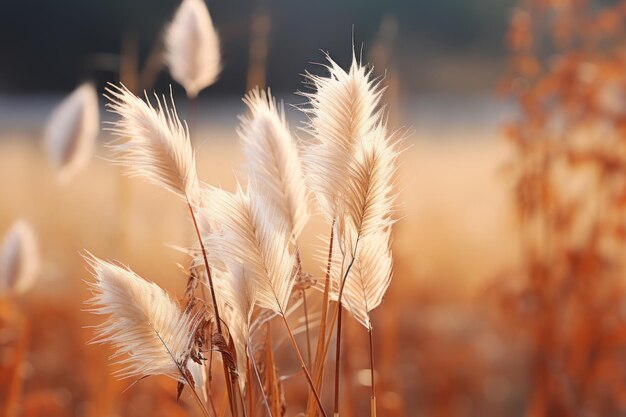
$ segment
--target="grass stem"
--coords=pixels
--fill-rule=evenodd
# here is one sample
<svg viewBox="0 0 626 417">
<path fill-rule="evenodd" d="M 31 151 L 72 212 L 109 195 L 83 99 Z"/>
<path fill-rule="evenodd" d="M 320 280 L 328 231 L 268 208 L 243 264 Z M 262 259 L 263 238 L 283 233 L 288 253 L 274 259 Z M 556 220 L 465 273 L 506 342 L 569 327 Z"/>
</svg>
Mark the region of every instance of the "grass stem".
<svg viewBox="0 0 626 417">
<path fill-rule="evenodd" d="M 216 324 L 218 332 L 225 337 L 222 330 L 221 320 L 213 283 L 212 276 L 208 260 L 206 249 L 202 240 L 201 234 L 197 222 L 193 208 L 189 200 L 187 199 L 188 206 L 197 237 L 200 245 L 204 263 L 206 269 L 208 282 L 215 314 Z M 236 405 L 233 393 L 232 380 L 225 360 L 222 360 L 223 366 L 225 383 L 228 393 L 231 412 L 232 416 L 236 416 Z"/>
<path fill-rule="evenodd" d="M 332 264 L 335 219 L 333 221 L 330 230 L 329 243 L 329 247 L 326 272 L 325 277 L 323 298 L 322 302 L 320 323 L 315 358 L 315 369 L 314 367 L 315 385 L 316 389 L 321 393 L 322 388 L 323 366 L 325 354 L 324 351 L 325 347 L 324 343 L 326 334 L 326 325 L 328 312 L 330 285 L 330 276 Z M 313 400 L 312 395 L 310 393 L 307 408 L 307 416 L 310 416 L 313 411 Z"/>
<path fill-rule="evenodd" d="M 373 328 L 370 326 L 368 330 L 369 338 L 370 367 L 371 385 L 371 392 L 370 411 L 371 417 L 376 417 L 377 413 L 376 412 L 376 394 L 375 381 L 374 358 Z"/>
<path fill-rule="evenodd" d="M 298 347 L 288 322 L 284 314 L 280 314 L 286 327 L 291 342 L 294 348 L 302 369 L 313 394 L 318 405 L 320 411 L 324 417 L 328 417 L 324 409 L 317 391 L 314 385 L 313 381 L 309 372 L 305 364 L 304 360 Z"/>
</svg>

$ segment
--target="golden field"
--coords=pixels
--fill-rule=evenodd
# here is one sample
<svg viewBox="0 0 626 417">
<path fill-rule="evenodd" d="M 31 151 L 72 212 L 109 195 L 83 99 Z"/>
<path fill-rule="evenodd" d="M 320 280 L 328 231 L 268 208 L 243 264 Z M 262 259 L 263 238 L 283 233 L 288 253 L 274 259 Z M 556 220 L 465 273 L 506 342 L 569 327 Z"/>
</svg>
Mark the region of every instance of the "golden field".
<svg viewBox="0 0 626 417">
<path fill-rule="evenodd" d="M 394 279 L 383 304 L 374 314 L 375 323 L 381 328 L 379 362 L 395 370 L 380 385 L 388 390 L 381 400 L 381 408 L 395 415 L 417 415 L 408 410 L 419 405 L 425 411 L 451 407 L 472 408 L 482 404 L 497 410 L 506 409 L 513 393 L 510 388 L 495 398 L 488 390 L 504 390 L 497 385 L 519 383 L 507 379 L 521 376 L 501 371 L 502 354 L 491 350 L 509 349 L 492 326 L 493 313 L 481 303 L 492 282 L 518 260 L 514 226 L 506 180 L 501 171 L 509 152 L 495 130 L 491 137 L 455 138 L 440 143 L 432 137 L 408 137 L 400 166 L 399 221 L 394 230 Z M 122 394 L 128 383 L 113 381 L 103 348 L 86 345 L 92 334 L 84 326 L 93 322 L 83 303 L 88 297 L 85 281 L 89 275 L 82 257 L 87 249 L 102 258 L 118 260 L 181 297 L 187 280 L 179 265 L 186 260 L 173 246 L 193 245 L 192 230 L 183 204 L 174 197 L 138 179 L 127 179 L 106 160 L 107 150 L 101 147 L 91 165 L 70 184 L 60 185 L 40 146 L 30 138 L 13 137 L 3 142 L 0 165 L 2 178 L 14 178 L 5 184 L 5 193 L 12 196 L 0 206 L 0 228 L 7 228 L 16 217 L 28 218 L 38 231 L 44 267 L 41 279 L 31 293 L 16 301 L 19 313 L 32 322 L 23 381 L 24 406 L 33 408 L 33 415 L 133 415 L 133 407 L 144 409 L 146 401 L 157 404 L 161 401 L 142 397 L 154 394 L 172 403 L 166 408 L 154 408 L 155 415 L 172 415 L 176 384 L 166 381 L 155 387 L 153 382 L 143 381 Z M 217 141 L 215 132 L 202 132 L 211 139 L 197 142 L 199 174 L 204 181 L 232 190 L 243 160 L 235 134 L 222 128 Z M 318 217 L 308 225 L 301 243 L 308 254 L 321 252 L 324 224 Z M 478 398 L 467 378 L 484 378 L 466 373 L 478 371 L 452 365 L 456 361 L 491 372 Z M 358 354 L 349 354 L 354 390 L 359 393 L 358 369 L 366 366 Z M 321 275 L 323 263 L 310 257 L 304 259 L 305 270 Z M 450 398 L 453 404 L 430 403 L 431 389 Z M 14 346 L 10 325 L 3 357 L 10 357 Z M 451 373 L 443 380 L 430 372 L 441 366 Z M 348 329 L 360 338 L 366 334 L 353 322 Z M 299 380 L 295 393 L 288 392 L 288 403 L 305 388 Z M 74 372 L 75 378 L 59 377 Z M 422 342 L 419 335 L 430 335 Z"/>
</svg>

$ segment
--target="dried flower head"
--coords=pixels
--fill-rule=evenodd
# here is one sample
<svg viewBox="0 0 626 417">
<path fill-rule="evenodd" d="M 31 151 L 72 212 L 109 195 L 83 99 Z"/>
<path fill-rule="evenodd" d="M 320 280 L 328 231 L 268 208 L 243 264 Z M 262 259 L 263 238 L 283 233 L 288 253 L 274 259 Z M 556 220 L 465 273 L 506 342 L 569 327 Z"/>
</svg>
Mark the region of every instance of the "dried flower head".
<svg viewBox="0 0 626 417">
<path fill-rule="evenodd" d="M 279 215 L 273 205 L 251 184 L 245 192 L 239 187 L 235 193 L 230 193 L 220 189 L 213 188 L 208 191 L 205 200 L 209 202 L 204 209 L 205 215 L 218 225 L 207 237 L 207 248 L 214 264 L 239 265 L 244 269 L 246 276 L 254 282 L 256 304 L 280 314 L 285 313 L 295 278 L 293 271 L 295 256 L 292 247 L 292 237 L 287 221 Z"/>
<path fill-rule="evenodd" d="M 87 165 L 94 152 L 95 144 L 99 130 L 99 112 L 97 94 L 93 85 L 88 82 L 79 87 L 59 104 L 52 113 L 45 128 L 44 143 L 48 156 L 58 171 L 60 182 L 67 182 L 76 174 Z"/>
<path fill-rule="evenodd" d="M 179 7 L 174 16 L 173 20 L 166 30 L 165 40 L 166 54 L 166 61 L 173 78 L 184 87 L 189 97 L 194 97 L 203 89 L 211 85 L 217 80 L 221 67 L 219 37 L 214 27 L 208 10 L 203 0 L 184 0 Z"/>
<path fill-rule="evenodd" d="M 280 213 L 289 223 L 294 236 L 298 237 L 309 218 L 308 201 L 308 193 L 304 178 L 298 149 L 292 137 L 286 122 L 283 109 L 278 109 L 271 93 L 254 89 L 243 98 L 250 111 L 250 115 L 241 117 L 241 124 L 239 135 L 242 141 L 248 176 L 253 179 L 260 192 L 266 195 Z"/>
<path fill-rule="evenodd" d="M 92 343 L 111 344 L 116 350 L 113 357 L 122 368 L 114 374 L 121 378 L 141 378 L 151 375 L 164 375 L 183 383 L 187 382 L 185 377 L 188 373 L 187 365 L 189 353 L 194 341 L 194 335 L 202 316 L 188 311 L 183 312 L 177 303 L 170 298 L 166 292 L 154 283 L 148 282 L 130 270 L 88 255 L 87 260 L 92 270 L 95 281 L 89 283 L 94 297 L 87 302 L 93 307 L 89 310 L 95 314 L 108 316 L 107 320 L 96 327 L 96 336 Z"/>
<path fill-rule="evenodd" d="M 382 92 L 377 83 L 372 77 L 372 72 L 358 62 L 354 56 L 349 72 L 345 71 L 329 57 L 326 67 L 329 72 L 328 78 L 307 74 L 307 79 L 316 91 L 302 94 L 309 99 L 310 107 L 303 110 L 309 119 L 306 130 L 313 136 L 303 149 L 303 159 L 309 185 L 316 196 L 322 211 L 329 220 L 334 219 L 340 209 L 341 202 L 346 192 L 346 178 L 349 173 L 349 167 L 357 143 L 370 133 L 381 121 L 381 111 L 379 103 Z"/>
<path fill-rule="evenodd" d="M 33 286 L 40 271 L 40 260 L 36 236 L 30 225 L 25 220 L 19 220 L 14 223 L 4 239 L 0 256 L 0 294 L 11 294 L 15 295 L 24 293 Z"/>
<path fill-rule="evenodd" d="M 149 101 L 146 94 L 146 102 L 130 92 L 126 87 L 110 85 L 106 90 L 110 102 L 107 107 L 122 118 L 116 122 L 111 130 L 119 139 L 110 145 L 115 157 L 114 161 L 124 167 L 128 175 L 141 177 L 172 192 L 193 203 L 199 202 L 200 188 L 196 170 L 196 164 L 187 126 L 182 123 L 178 117 L 174 103 L 171 98 L 171 108 L 168 108 L 166 99 L 155 95 L 157 104 L 156 109 Z"/>
</svg>

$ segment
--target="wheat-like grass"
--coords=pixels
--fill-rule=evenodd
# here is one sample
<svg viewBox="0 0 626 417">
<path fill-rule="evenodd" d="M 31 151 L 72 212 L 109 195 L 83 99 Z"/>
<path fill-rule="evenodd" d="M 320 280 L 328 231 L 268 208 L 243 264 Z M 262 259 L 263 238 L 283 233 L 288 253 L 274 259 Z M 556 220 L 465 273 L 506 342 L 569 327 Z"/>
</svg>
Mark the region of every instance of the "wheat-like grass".
<svg viewBox="0 0 626 417">
<path fill-rule="evenodd" d="M 303 109 L 309 120 L 305 129 L 312 136 L 303 148 L 303 160 L 308 182 L 318 201 L 322 211 L 330 222 L 339 213 L 342 200 L 347 192 L 345 180 L 349 174 L 350 161 L 354 154 L 357 143 L 371 132 L 380 121 L 381 111 L 379 104 L 382 91 L 377 82 L 372 76 L 372 71 L 358 63 L 355 56 L 348 72 L 345 71 L 328 56 L 328 63 L 325 67 L 330 74 L 326 77 L 307 74 L 307 81 L 315 90 L 310 93 L 302 93 L 309 101 L 309 106 Z"/>
<path fill-rule="evenodd" d="M 90 83 L 85 83 L 79 87 L 61 102 L 53 111 L 46 125 L 44 136 L 44 144 L 49 158 L 57 169 L 60 182 L 65 183 L 72 179 L 75 175 L 87 165 L 94 152 L 95 144 L 99 130 L 99 109 L 96 88 Z"/>
<path fill-rule="evenodd" d="M 341 304 L 362 324 L 368 329 L 372 328 L 369 312 L 379 306 L 392 279 L 392 257 L 389 245 L 390 237 L 390 230 L 368 235 L 360 240 L 356 259 L 350 275 L 346 280 Z"/>
<path fill-rule="evenodd" d="M 255 284 L 256 303 L 259 307 L 266 308 L 282 315 L 287 311 L 287 307 L 295 279 L 294 269 L 295 255 L 290 248 L 292 241 L 291 233 L 285 219 L 279 215 L 273 206 L 252 184 L 245 192 L 240 186 L 233 194 L 217 188 L 208 189 L 206 198 L 207 204 L 204 210 L 205 215 L 211 218 L 218 226 L 217 230 L 210 232 L 206 239 L 207 247 L 214 264 L 241 265 Z"/>
<path fill-rule="evenodd" d="M 30 224 L 25 221 L 20 219 L 15 222 L 5 236 L 0 253 L 0 295 L 17 295 L 22 294 L 27 291 L 35 284 L 40 271 L 40 259 L 36 236 Z"/>
<path fill-rule="evenodd" d="M 246 157 L 246 170 L 248 175 L 254 182 L 260 193 L 266 195 L 280 213 L 288 221 L 294 237 L 298 237 L 309 218 L 308 193 L 303 174 L 299 151 L 292 137 L 282 108 L 278 108 L 270 93 L 256 89 L 245 95 L 244 101 L 248 106 L 250 114 L 241 118 L 241 125 L 239 132 L 243 147 L 243 152 Z"/>
<path fill-rule="evenodd" d="M 139 177 L 164 188 L 195 204 L 199 203 L 200 188 L 196 170 L 196 162 L 187 127 L 179 119 L 172 99 L 170 109 L 165 98 L 160 99 L 156 96 L 156 109 L 150 102 L 147 96 L 145 101 L 131 93 L 126 87 L 110 85 L 106 90 L 109 101 L 108 109 L 121 117 L 110 130 L 119 138 L 110 145 L 114 155 L 114 162 L 123 166 L 128 175 Z"/>
<path fill-rule="evenodd" d="M 121 369 L 114 374 L 121 378 L 141 378 L 152 375 L 164 375 L 182 383 L 188 383 L 188 369 L 186 364 L 193 341 L 194 334 L 202 316 L 188 311 L 183 312 L 177 303 L 170 298 L 165 291 L 154 283 L 145 280 L 130 270 L 88 255 L 86 259 L 92 270 L 94 281 L 89 282 L 94 297 L 87 302 L 91 307 L 90 311 L 95 314 L 108 316 L 107 320 L 96 327 L 96 335 L 92 343 L 111 344 L 116 350 L 113 356 L 116 364 L 121 365 Z"/>
<path fill-rule="evenodd" d="M 213 24 L 208 10 L 203 0 L 184 0 L 177 10 L 172 21 L 166 30 L 165 38 L 166 56 L 166 62 L 173 78 L 184 87 L 189 97 L 193 98 L 203 89 L 211 85 L 217 80 L 221 67 L 219 38 Z"/>
</svg>

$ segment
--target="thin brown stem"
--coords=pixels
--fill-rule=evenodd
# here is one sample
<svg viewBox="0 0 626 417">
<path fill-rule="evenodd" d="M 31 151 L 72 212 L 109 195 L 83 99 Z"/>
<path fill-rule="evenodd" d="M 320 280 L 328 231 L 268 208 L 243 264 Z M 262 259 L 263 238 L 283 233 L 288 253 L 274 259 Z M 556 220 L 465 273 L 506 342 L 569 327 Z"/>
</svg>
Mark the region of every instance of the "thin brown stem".
<svg viewBox="0 0 626 417">
<path fill-rule="evenodd" d="M 324 351 L 324 344 L 326 333 L 326 326 L 328 310 L 330 286 L 330 276 L 332 264 L 333 245 L 334 237 L 334 231 L 335 221 L 333 220 L 330 230 L 329 247 L 326 273 L 325 277 L 324 290 L 321 311 L 320 325 L 316 350 L 314 376 L 315 374 L 315 386 L 320 393 L 322 389 L 323 366 L 325 354 Z M 307 408 L 307 415 L 308 417 L 313 410 L 313 399 L 310 393 Z"/>
<path fill-rule="evenodd" d="M 254 356 L 248 344 L 247 349 L 248 353 L 248 357 L 252 362 L 258 384 L 261 392 L 261 396 L 269 417 L 273 417 L 269 404 L 267 400 L 267 396 L 264 391 L 263 384 L 261 380 Z"/>
<path fill-rule="evenodd" d="M 248 412 L 251 417 L 253 414 L 253 405 L 254 401 L 253 400 L 252 380 L 252 376 L 250 360 L 249 355 L 246 354 L 246 371 L 247 387 L 248 393 L 247 397 L 248 401 Z M 246 350 L 247 352 L 247 345 Z"/>
<path fill-rule="evenodd" d="M 309 369 L 312 365 L 311 352 L 310 330 L 309 323 L 309 319 L 307 303 L 306 290 L 302 290 L 303 304 L 304 315 L 305 321 L 306 336 L 307 344 L 307 357 Z"/>
<path fill-rule="evenodd" d="M 318 405 L 320 411 L 324 417 L 328 417 L 324 409 L 317 391 L 315 388 L 313 381 L 307 369 L 303 358 L 294 337 L 291 329 L 285 315 L 281 312 L 281 316 L 286 328 L 291 342 L 297 355 L 299 361 L 308 383 Z"/>
<path fill-rule="evenodd" d="M 307 348 L 307 353 L 308 367 L 310 368 L 312 363 L 311 356 L 311 348 L 310 335 L 309 320 L 307 303 L 306 294 L 306 290 L 302 288 L 301 292 L 303 299 L 303 307 L 304 313 L 306 334 Z M 298 280 L 301 281 L 302 277 L 302 265 L 299 248 L 296 246 L 296 250 L 297 272 Z"/>
<path fill-rule="evenodd" d="M 193 382 L 193 381 L 190 380 L 188 376 L 184 375 L 184 377 L 192 393 L 194 398 L 200 407 L 205 417 L 212 417 L 201 398 L 199 396 L 195 389 Z M 182 374 L 182 369 L 181 372 Z"/>
<path fill-rule="evenodd" d="M 194 137 L 193 136 L 197 129 L 196 123 L 197 107 L 197 100 L 198 102 L 197 96 L 188 98 L 188 105 L 187 118 L 186 118 L 190 136 Z"/>
<path fill-rule="evenodd" d="M 212 278 L 211 270 L 208 261 L 207 253 L 202 239 L 193 208 L 188 198 L 187 201 L 189 210 L 201 249 L 203 259 L 207 274 L 207 278 L 210 290 L 213 305 L 218 333 L 225 337 L 223 333 L 215 291 Z M 222 360 L 225 382 L 228 393 L 231 412 L 232 416 L 236 416 L 236 405 L 233 393 L 232 381 L 226 361 Z"/>
<path fill-rule="evenodd" d="M 341 343 L 342 317 L 343 316 L 342 311 L 341 305 L 339 305 L 337 326 L 336 345 L 335 375 L 334 410 L 334 415 L 339 417 L 339 395 L 340 373 L 340 365 Z"/>
<path fill-rule="evenodd" d="M 351 269 L 355 261 L 360 236 L 357 238 L 351 260 L 342 279 L 338 296 L 337 304 L 331 322 L 330 327 L 331 331 L 329 333 L 323 348 L 323 353 L 321 358 L 322 364 L 326 357 L 331 343 L 332 333 L 332 329 L 337 321 L 337 349 L 335 367 L 335 417 L 338 413 L 339 378 L 340 362 L 340 351 L 341 329 L 342 303 L 341 302 L 345 283 Z"/>
<path fill-rule="evenodd" d="M 370 407 L 370 411 L 371 417 L 376 417 L 377 413 L 376 412 L 376 393 L 375 382 L 374 359 L 374 355 L 373 332 L 373 328 L 370 326 L 368 330 L 369 338 L 370 362 L 371 389 Z"/>
</svg>

